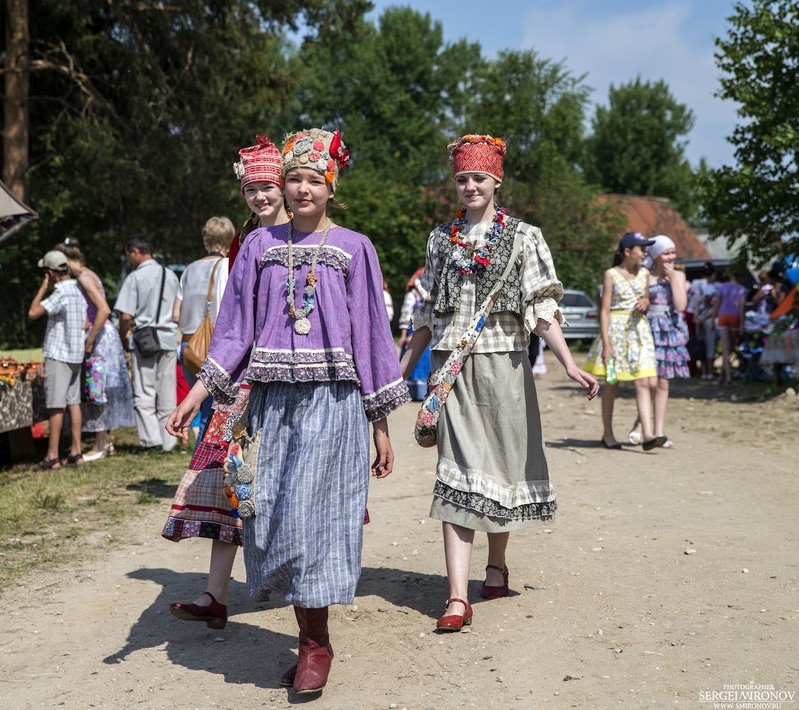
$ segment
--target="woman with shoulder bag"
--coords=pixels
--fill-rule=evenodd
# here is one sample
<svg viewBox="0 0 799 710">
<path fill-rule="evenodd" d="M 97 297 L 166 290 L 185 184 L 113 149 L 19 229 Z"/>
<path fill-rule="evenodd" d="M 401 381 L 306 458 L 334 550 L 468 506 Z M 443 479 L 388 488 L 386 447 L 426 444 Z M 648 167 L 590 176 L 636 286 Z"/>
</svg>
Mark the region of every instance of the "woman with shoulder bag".
<svg viewBox="0 0 799 710">
<path fill-rule="evenodd" d="M 226 217 L 211 217 L 204 226 L 202 231 L 203 243 L 208 255 L 191 263 L 182 274 L 173 307 L 172 320 L 178 323 L 182 336 L 179 353 L 179 360 L 184 377 L 190 388 L 196 383 L 196 372 L 188 367 L 184 355 L 191 338 L 202 325 L 206 316 L 210 319 L 211 325 L 215 323 L 228 277 L 228 248 L 235 235 L 235 229 L 230 219 Z M 201 406 L 198 415 L 199 439 L 204 431 L 210 416 L 213 399 L 208 396 Z"/>
<path fill-rule="evenodd" d="M 488 562 L 481 594 L 486 600 L 508 596 L 508 571 L 505 554 L 510 532 L 553 519 L 557 505 L 545 458 L 535 384 L 527 352 L 530 333 L 538 334 L 564 367 L 569 377 L 587 390 L 589 400 L 599 391 L 596 380 L 576 366 L 560 329 L 563 317 L 556 305 L 564 293 L 541 230 L 508 215 L 494 203 L 503 177 L 504 143 L 488 135 L 466 135 L 450 145 L 457 194 L 462 207 L 454 221 L 438 226 L 429 236 L 423 280 L 425 303 L 414 315 L 414 334 L 400 365 L 406 378 L 429 343 L 432 353 L 433 380 L 447 396 L 436 431 L 438 458 L 431 517 L 442 521 L 449 590 L 445 613 L 437 622 L 438 631 L 458 631 L 473 620 L 467 592 L 474 531 L 488 533 Z"/>
</svg>

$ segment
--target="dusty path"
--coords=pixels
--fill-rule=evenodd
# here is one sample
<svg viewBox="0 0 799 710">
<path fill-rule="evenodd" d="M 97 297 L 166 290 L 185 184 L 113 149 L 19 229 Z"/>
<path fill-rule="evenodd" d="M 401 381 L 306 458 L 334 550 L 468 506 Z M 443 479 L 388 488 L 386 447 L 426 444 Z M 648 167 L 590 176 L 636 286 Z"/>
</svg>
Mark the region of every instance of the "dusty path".
<svg viewBox="0 0 799 710">
<path fill-rule="evenodd" d="M 703 700 L 728 686 L 754 682 L 787 694 L 799 692 L 799 557 L 797 435 L 799 398 L 785 397 L 765 405 L 713 400 L 714 388 L 698 384 L 683 385 L 670 410 L 676 449 L 649 454 L 630 448 L 614 453 L 599 448 L 599 403 L 586 403 L 549 360 L 550 373 L 538 383 L 550 464 L 560 503 L 558 523 L 511 536 L 508 561 L 514 594 L 508 599 L 477 603 L 471 631 L 442 637 L 431 632 L 446 595 L 439 525 L 427 518 L 434 454 L 415 445 L 410 434 L 416 406 L 410 405 L 393 416 L 391 425 L 398 466 L 389 480 L 373 482 L 369 506 L 372 522 L 365 531 L 364 570 L 355 607 L 333 608 L 331 630 L 336 653 L 330 681 L 321 698 L 297 698 L 276 684 L 281 672 L 293 663 L 296 633 L 292 612 L 279 600 L 258 604 L 248 600 L 240 559 L 235 566 L 230 603 L 233 616 L 224 632 L 172 619 L 167 608 L 171 601 L 190 598 L 204 586 L 208 541 L 166 542 L 158 536 L 169 501 L 117 532 L 129 544 L 67 568 L 34 574 L 2 597 L 0 656 L 0 704 L 4 708 L 285 708 L 308 701 L 317 709 L 423 708 L 714 707 Z M 485 537 L 478 537 L 472 568 L 472 600 L 477 602 L 485 551 Z M 627 397 L 617 402 L 618 437 L 633 418 L 633 401 Z"/>
</svg>

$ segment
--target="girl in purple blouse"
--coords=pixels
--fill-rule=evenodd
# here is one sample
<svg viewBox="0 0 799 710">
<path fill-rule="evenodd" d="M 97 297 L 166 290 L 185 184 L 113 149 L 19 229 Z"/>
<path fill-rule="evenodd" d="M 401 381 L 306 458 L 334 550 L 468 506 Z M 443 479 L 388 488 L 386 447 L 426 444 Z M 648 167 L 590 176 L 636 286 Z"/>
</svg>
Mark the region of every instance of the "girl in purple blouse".
<svg viewBox="0 0 799 710">
<path fill-rule="evenodd" d="M 382 275 L 375 250 L 367 237 L 334 224 L 327 215 L 327 205 L 333 201 L 339 170 L 348 164 L 348 154 L 339 134 L 312 128 L 287 136 L 282 158 L 286 202 L 293 215 L 290 224 L 252 231 L 240 249 L 222 302 L 208 356 L 195 387 L 170 418 L 167 429 L 181 436 L 201 400 L 210 392 L 218 402 L 235 407 L 241 384 L 252 384 L 246 424 L 247 453 L 232 466 L 238 471 L 233 481 L 244 532 L 244 554 L 250 595 L 279 592 L 294 606 L 299 632 L 299 660 L 280 680 L 298 692 L 315 692 L 325 686 L 333 654 L 327 626 L 329 604 L 352 604 L 360 571 L 363 523 L 370 471 L 368 425 L 371 421 L 377 455 L 370 469 L 377 479 L 392 473 L 393 457 L 386 416 L 411 398 L 400 372 L 383 298 Z"/>
<path fill-rule="evenodd" d="M 719 285 L 712 313 L 712 318 L 716 319 L 716 324 L 722 346 L 722 370 L 717 384 L 728 386 L 732 384 L 731 363 L 731 354 L 744 321 L 744 313 L 747 290 L 740 282 L 743 277 L 739 274 L 735 274 L 734 281 L 730 281 L 729 274 L 724 274 L 721 279 L 722 283 Z"/>
</svg>

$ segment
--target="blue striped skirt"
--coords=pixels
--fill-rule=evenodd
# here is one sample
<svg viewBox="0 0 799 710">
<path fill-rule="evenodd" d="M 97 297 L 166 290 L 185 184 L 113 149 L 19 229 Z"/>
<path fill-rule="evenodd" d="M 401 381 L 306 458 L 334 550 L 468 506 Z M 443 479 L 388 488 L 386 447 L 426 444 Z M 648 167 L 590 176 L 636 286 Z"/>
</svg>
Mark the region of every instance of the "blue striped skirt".
<svg viewBox="0 0 799 710">
<path fill-rule="evenodd" d="M 369 431 L 359 386 L 353 382 L 282 383 L 254 383 L 249 404 L 250 433 L 261 431 L 254 494 L 257 516 L 243 520 L 244 556 L 250 595 L 258 597 L 269 591 L 283 594 L 288 603 L 307 608 L 352 603 L 360 574 L 364 515 L 366 509 L 369 479 Z"/>
</svg>

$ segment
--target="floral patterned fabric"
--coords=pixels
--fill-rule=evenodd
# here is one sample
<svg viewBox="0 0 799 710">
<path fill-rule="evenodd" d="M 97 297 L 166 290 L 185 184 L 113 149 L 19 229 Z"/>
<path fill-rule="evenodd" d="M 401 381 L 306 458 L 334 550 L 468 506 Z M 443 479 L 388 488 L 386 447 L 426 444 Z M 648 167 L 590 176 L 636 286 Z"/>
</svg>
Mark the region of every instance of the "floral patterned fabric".
<svg viewBox="0 0 799 710">
<path fill-rule="evenodd" d="M 82 431 L 88 432 L 108 431 L 123 427 L 136 426 L 132 388 L 122 344 L 117 331 L 110 321 L 106 321 L 94 345 L 91 358 L 100 362 L 105 369 L 105 376 L 102 382 L 94 379 L 93 399 L 85 398 L 81 405 L 82 419 Z M 100 404 L 98 399 L 105 399 L 105 404 Z"/>
<path fill-rule="evenodd" d="M 645 314 L 634 310 L 636 302 L 646 294 L 649 272 L 642 268 L 633 280 L 628 280 L 615 267 L 609 270 L 612 277 L 613 289 L 610 316 L 608 327 L 608 336 L 615 358 L 617 376 L 619 381 L 630 381 L 646 377 L 656 376 L 655 348 L 651 330 Z M 602 357 L 602 339 L 600 334 L 591 346 L 584 369 L 599 377 L 604 377 L 606 373 Z"/>
<path fill-rule="evenodd" d="M 654 340 L 658 378 L 672 379 L 676 377 L 690 378 L 688 363 L 690 358 L 687 348 L 687 344 L 689 335 L 687 325 L 682 314 L 674 310 L 670 284 L 657 284 L 649 286 L 650 307 L 647 316 Z"/>
</svg>

